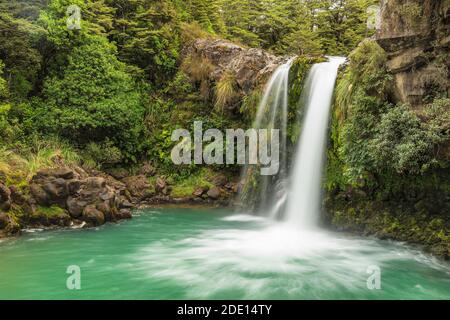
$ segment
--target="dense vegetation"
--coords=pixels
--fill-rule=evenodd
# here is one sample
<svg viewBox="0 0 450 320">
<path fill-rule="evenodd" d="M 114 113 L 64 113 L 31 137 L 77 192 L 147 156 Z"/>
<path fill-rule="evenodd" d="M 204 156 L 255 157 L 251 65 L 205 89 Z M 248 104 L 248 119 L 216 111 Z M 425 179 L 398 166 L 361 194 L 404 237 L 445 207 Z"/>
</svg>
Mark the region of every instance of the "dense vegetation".
<svg viewBox="0 0 450 320">
<path fill-rule="evenodd" d="M 261 47 L 279 54 L 345 54 L 368 34 L 366 30 L 366 7 L 374 1 L 359 0 L 337 1 L 326 0 L 306 1 L 285 0 L 281 1 L 175 0 L 74 0 L 30 1 L 16 0 L 0 2 L 0 119 L 2 148 L 10 150 L 26 158 L 33 149 L 32 140 L 49 140 L 56 149 L 68 148 L 79 154 L 82 162 L 91 167 L 131 166 L 148 158 L 163 171 L 170 171 L 170 133 L 175 127 L 190 126 L 194 120 L 203 120 L 207 126 L 221 128 L 235 126 L 251 120 L 258 94 L 237 101 L 233 91 L 233 75 L 224 76 L 217 85 L 208 84 L 201 78 L 209 72 L 207 63 L 182 56 L 183 47 L 197 37 L 216 37 L 227 38 L 245 45 Z M 80 29 L 67 27 L 67 9 L 72 4 L 81 8 Z M 237 114 L 224 113 L 223 106 L 233 100 L 242 107 L 235 108 Z"/>
<path fill-rule="evenodd" d="M 327 187 L 329 192 L 328 203 L 334 213 L 331 218 L 336 226 L 432 245 L 435 252 L 448 256 L 450 250 L 448 230 L 448 197 L 450 193 L 449 158 L 450 132 L 450 101 L 445 90 L 434 92 L 430 102 L 429 95 L 425 95 L 422 109 L 414 110 L 409 106 L 393 102 L 392 94 L 393 78 L 386 66 L 387 57 L 383 49 L 375 41 L 364 41 L 349 56 L 349 62 L 339 80 L 336 89 L 336 100 L 332 125 L 332 135 L 328 158 Z"/>
</svg>

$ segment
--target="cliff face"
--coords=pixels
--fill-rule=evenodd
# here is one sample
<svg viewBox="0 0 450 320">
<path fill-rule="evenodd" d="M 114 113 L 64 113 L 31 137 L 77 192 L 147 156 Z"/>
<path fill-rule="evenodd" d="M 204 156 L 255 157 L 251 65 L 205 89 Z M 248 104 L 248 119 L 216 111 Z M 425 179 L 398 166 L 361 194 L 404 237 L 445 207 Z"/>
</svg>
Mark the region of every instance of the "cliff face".
<svg viewBox="0 0 450 320">
<path fill-rule="evenodd" d="M 450 94 L 448 87 L 450 60 L 449 54 L 450 38 L 450 0 L 381 0 L 381 25 L 375 38 L 379 44 L 388 54 L 388 67 L 394 76 L 395 87 L 393 88 L 395 102 L 409 103 L 413 108 L 419 108 L 438 93 L 446 92 Z"/>
</svg>

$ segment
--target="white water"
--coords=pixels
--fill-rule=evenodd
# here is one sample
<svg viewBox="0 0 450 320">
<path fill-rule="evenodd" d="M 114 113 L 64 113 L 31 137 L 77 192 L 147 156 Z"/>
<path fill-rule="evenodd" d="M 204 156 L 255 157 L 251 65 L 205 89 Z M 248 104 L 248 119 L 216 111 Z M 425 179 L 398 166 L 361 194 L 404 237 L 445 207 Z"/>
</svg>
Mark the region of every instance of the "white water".
<svg viewBox="0 0 450 320">
<path fill-rule="evenodd" d="M 286 134 L 287 128 L 288 106 L 289 74 L 293 59 L 290 59 L 284 64 L 278 67 L 273 74 L 267 84 L 261 102 L 259 103 L 255 119 L 252 128 L 259 129 L 263 128 L 268 129 L 280 129 L 279 162 L 279 169 L 278 180 L 284 180 L 286 173 Z M 245 165 L 241 179 L 242 184 L 248 188 L 245 192 L 241 193 L 241 205 L 247 207 L 251 204 L 258 204 L 259 207 L 267 207 L 273 200 L 268 196 L 273 177 L 263 176 L 254 177 L 258 170 L 254 170 L 255 165 Z M 248 183 L 250 179 L 257 178 L 257 184 Z M 257 194 L 257 197 L 250 199 L 245 196 Z M 276 191 L 278 193 L 285 193 L 285 189 Z M 278 188 L 283 188 L 284 184 L 279 184 Z"/>
<path fill-rule="evenodd" d="M 303 228 L 312 228 L 316 225 L 321 209 L 321 193 L 322 175 L 326 142 L 326 136 L 328 127 L 330 110 L 338 69 L 340 65 L 345 61 L 345 58 L 330 57 L 328 62 L 320 63 L 313 66 L 308 76 L 305 87 L 304 97 L 306 114 L 303 122 L 302 129 L 294 164 L 291 184 L 288 199 L 287 210 L 285 216 L 286 220 L 291 224 Z"/>
</svg>

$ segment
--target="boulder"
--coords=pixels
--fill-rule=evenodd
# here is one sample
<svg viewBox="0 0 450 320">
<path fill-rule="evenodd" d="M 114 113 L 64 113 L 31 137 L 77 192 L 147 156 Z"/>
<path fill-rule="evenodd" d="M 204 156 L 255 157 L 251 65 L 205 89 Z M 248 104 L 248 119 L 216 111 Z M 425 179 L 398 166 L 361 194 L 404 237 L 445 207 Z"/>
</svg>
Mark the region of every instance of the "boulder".
<svg viewBox="0 0 450 320">
<path fill-rule="evenodd" d="M 193 193 L 192 195 L 196 197 L 201 197 L 206 194 L 209 190 L 209 187 L 197 187 Z"/>
<path fill-rule="evenodd" d="M 184 57 L 200 57 L 212 66 L 212 72 L 209 73 L 209 83 L 218 82 L 225 72 L 231 72 L 235 77 L 236 82 L 237 96 L 244 96 L 249 94 L 256 88 L 264 83 L 278 66 L 286 61 L 287 57 L 278 57 L 260 49 L 242 47 L 229 41 L 221 39 L 198 39 L 191 43 L 183 49 L 183 53 Z M 229 109 L 236 108 L 238 104 L 230 104 Z"/>
<path fill-rule="evenodd" d="M 151 186 L 149 182 L 147 177 L 143 175 L 139 175 L 137 176 L 131 176 L 124 179 L 122 180 L 125 184 L 127 189 L 133 198 L 137 198 L 138 200 L 142 200 L 149 196 L 151 194 L 150 189 Z"/>
<path fill-rule="evenodd" d="M 10 223 L 10 219 L 9 215 L 3 212 L 0 212 L 0 230 L 5 229 L 9 224 Z"/>
<path fill-rule="evenodd" d="M 113 168 L 108 170 L 107 169 L 107 173 L 117 180 L 121 180 L 129 176 L 129 171 L 123 168 Z"/>
<path fill-rule="evenodd" d="M 448 88 L 448 75 L 446 71 L 450 66 L 450 60 L 446 58 L 450 41 L 448 34 L 448 18 L 449 10 L 448 1 L 438 0 L 385 0 L 381 1 L 380 24 L 376 34 L 376 41 L 386 51 L 388 58 L 387 65 L 388 69 L 394 76 L 393 99 L 398 103 L 407 103 L 415 109 L 419 109 L 425 104 L 424 98 L 437 89 L 444 94 Z"/>
<path fill-rule="evenodd" d="M 11 200 L 10 195 L 11 197 L 11 192 L 9 188 L 3 184 L 0 184 L 0 210 L 3 211 L 8 211 L 11 207 Z"/>
<path fill-rule="evenodd" d="M 67 200 L 66 205 L 69 212 L 70 216 L 74 218 L 78 218 L 82 215 L 83 209 L 87 206 L 88 202 L 83 200 L 79 197 L 69 197 Z"/>
<path fill-rule="evenodd" d="M 213 187 L 207 192 L 207 196 L 212 199 L 215 200 L 219 199 L 221 194 L 221 190 L 217 187 Z"/>
<path fill-rule="evenodd" d="M 121 220 L 126 219 L 132 219 L 132 214 L 130 210 L 128 209 L 121 209 L 117 214 L 117 218 Z"/>
<path fill-rule="evenodd" d="M 103 213 L 95 208 L 94 206 L 88 206 L 84 208 L 81 219 L 87 223 L 88 225 L 95 226 L 99 226 L 104 224 L 105 222 L 105 217 Z"/>
<path fill-rule="evenodd" d="M 98 225 L 102 224 L 106 221 L 111 221 L 116 220 L 115 215 L 121 206 L 124 200 L 120 195 L 125 189 L 125 185 L 112 177 L 101 173 L 97 176 L 88 176 L 80 167 L 78 171 L 65 169 L 51 169 L 41 170 L 32 178 L 32 182 L 30 188 L 31 193 L 37 204 L 44 206 L 56 205 L 67 210 L 69 214 L 68 218 L 79 219 L 86 221 L 90 225 Z M 65 218 L 61 219 L 54 218 L 57 225 L 66 224 Z M 101 212 L 101 215 L 94 210 Z M 109 184 L 110 181 L 113 185 Z"/>
<path fill-rule="evenodd" d="M 213 176 L 212 182 L 215 186 L 219 187 L 223 187 L 227 184 L 228 180 L 226 176 L 224 175 L 218 175 L 214 177 Z"/>
<path fill-rule="evenodd" d="M 23 205 L 27 202 L 27 198 L 20 192 L 18 188 L 14 186 L 10 186 L 10 191 L 11 195 L 10 197 L 12 202 L 18 205 Z"/>
</svg>

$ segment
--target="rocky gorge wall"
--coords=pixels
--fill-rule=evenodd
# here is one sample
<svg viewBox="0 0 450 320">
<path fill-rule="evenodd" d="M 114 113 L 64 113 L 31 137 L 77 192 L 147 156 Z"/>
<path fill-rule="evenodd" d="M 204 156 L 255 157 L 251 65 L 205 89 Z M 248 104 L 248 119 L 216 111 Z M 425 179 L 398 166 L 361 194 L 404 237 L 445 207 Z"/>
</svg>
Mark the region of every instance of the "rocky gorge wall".
<svg viewBox="0 0 450 320">
<path fill-rule="evenodd" d="M 376 34 L 376 41 L 386 52 L 388 56 L 387 66 L 394 78 L 394 86 L 393 90 L 395 102 L 407 103 L 414 108 L 419 108 L 431 100 L 439 91 L 447 91 L 447 95 L 450 96 L 450 89 L 448 85 L 450 61 L 449 51 L 450 43 L 450 1 L 446 0 L 382 0 L 381 5 L 381 25 Z"/>
<path fill-rule="evenodd" d="M 381 2 L 381 24 L 374 38 L 365 40 L 350 54 L 347 65 L 341 70 L 336 87 L 328 159 L 326 186 L 326 207 L 325 222 L 337 229 L 388 239 L 405 241 L 423 246 L 429 251 L 446 259 L 450 258 L 450 122 L 449 77 L 449 17 L 450 1 L 446 0 L 387 0 Z"/>
</svg>

